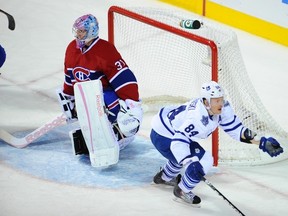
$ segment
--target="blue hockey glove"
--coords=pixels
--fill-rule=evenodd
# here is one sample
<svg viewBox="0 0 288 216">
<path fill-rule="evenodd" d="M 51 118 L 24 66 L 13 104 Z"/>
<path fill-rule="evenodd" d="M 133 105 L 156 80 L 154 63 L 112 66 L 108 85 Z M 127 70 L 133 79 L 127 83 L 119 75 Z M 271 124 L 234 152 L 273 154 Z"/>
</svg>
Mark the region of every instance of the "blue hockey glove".
<svg viewBox="0 0 288 216">
<path fill-rule="evenodd" d="M 267 138 L 265 137 L 261 137 L 260 142 L 259 148 L 264 152 L 268 153 L 271 157 L 275 157 L 282 153 L 283 153 L 283 149 L 280 145 L 277 140 L 272 137 Z"/>
<path fill-rule="evenodd" d="M 187 174 L 188 172 L 190 177 L 191 176 L 194 180 L 198 180 L 200 181 L 205 174 L 205 173 L 201 164 L 199 161 L 198 157 L 194 156 L 195 157 L 185 159 L 183 162 L 185 164 L 187 160 L 191 160 L 186 164 L 189 164 L 186 170 Z"/>
<path fill-rule="evenodd" d="M 197 162 L 193 162 L 192 165 L 194 169 L 195 174 L 197 174 L 199 179 L 203 179 L 202 178 L 205 174 L 203 168 L 203 167 L 199 161 L 195 161 Z"/>
</svg>

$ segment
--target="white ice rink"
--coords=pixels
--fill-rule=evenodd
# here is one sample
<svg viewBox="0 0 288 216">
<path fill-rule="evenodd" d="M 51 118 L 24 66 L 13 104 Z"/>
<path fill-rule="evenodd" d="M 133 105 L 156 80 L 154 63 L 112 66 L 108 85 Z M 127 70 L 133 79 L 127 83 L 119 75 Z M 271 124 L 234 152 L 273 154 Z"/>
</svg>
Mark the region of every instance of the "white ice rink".
<svg viewBox="0 0 288 216">
<path fill-rule="evenodd" d="M 35 143 L 24 149 L 16 149 L 0 141 L 0 216 L 113 216 L 130 216 L 146 215 L 156 216 L 193 215 L 202 216 L 206 215 L 221 216 L 240 215 L 214 191 L 201 181 L 194 192 L 202 198 L 201 208 L 195 208 L 174 202 L 171 188 L 164 188 L 150 184 L 154 175 L 164 161 L 153 148 L 148 139 L 149 124 L 147 122 L 142 129 L 141 135 L 128 148 L 121 152 L 120 161 L 116 168 L 101 171 L 91 168 L 87 159 L 73 156 L 66 128 L 59 129 L 48 134 Z M 60 111 L 55 92 L 56 88 L 62 85 L 63 75 L 63 60 L 66 46 L 72 39 L 71 26 L 76 18 L 87 13 L 92 13 L 97 17 L 100 24 L 100 37 L 107 39 L 107 10 L 111 5 L 128 6 L 154 6 L 166 8 L 172 7 L 153 0 L 52 0 L 48 1 L 30 0 L 1 0 L 0 8 L 12 14 L 16 21 L 16 31 L 10 31 L 7 27 L 7 18 L 0 13 L 0 43 L 7 51 L 7 59 L 0 71 L 0 128 L 19 136 L 38 127 L 56 116 Z M 251 167 L 234 167 L 220 166 L 217 174 L 207 177 L 229 200 L 247 216 L 281 216 L 288 215 L 288 160 L 274 164 Z M 235 29 L 238 36 L 239 43 L 249 76 L 261 100 L 271 115 L 288 132 L 287 98 L 288 62 L 288 48 Z"/>
</svg>

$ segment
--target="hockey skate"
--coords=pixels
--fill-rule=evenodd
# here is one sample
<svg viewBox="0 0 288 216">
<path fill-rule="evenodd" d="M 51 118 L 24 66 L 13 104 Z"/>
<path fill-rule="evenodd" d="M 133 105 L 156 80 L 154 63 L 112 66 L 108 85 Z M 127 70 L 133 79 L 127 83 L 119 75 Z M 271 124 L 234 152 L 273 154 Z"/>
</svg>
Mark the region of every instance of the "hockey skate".
<svg viewBox="0 0 288 216">
<path fill-rule="evenodd" d="M 176 178 L 171 179 L 173 180 L 167 181 L 166 181 L 161 178 L 163 173 L 163 169 L 161 169 L 160 172 L 159 172 L 154 176 L 153 181 L 155 184 L 159 184 L 171 186 L 175 186 L 176 184 Z"/>
<path fill-rule="evenodd" d="M 191 192 L 186 193 L 176 184 L 174 187 L 173 193 L 175 197 L 174 200 L 175 201 L 182 201 L 186 204 L 192 205 L 194 207 L 200 207 L 201 199 L 197 195 L 193 194 L 193 192 L 189 191 Z M 181 177 L 177 176 L 176 180 L 178 184 L 180 181 Z"/>
<path fill-rule="evenodd" d="M 79 130 L 70 131 L 69 135 L 72 143 L 72 148 L 75 155 L 89 154 L 88 148 L 87 148 L 85 140 L 82 133 L 81 129 L 77 129 Z"/>
</svg>

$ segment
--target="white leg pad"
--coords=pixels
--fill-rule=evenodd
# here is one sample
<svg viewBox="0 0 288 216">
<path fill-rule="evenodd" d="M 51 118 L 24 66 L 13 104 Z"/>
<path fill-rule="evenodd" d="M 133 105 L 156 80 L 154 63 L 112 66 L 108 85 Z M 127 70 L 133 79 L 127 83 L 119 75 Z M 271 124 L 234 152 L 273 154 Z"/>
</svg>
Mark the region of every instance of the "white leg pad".
<svg viewBox="0 0 288 216">
<path fill-rule="evenodd" d="M 74 84 L 74 90 L 76 106 L 77 113 L 78 119 L 86 144 L 89 151 L 90 160 L 93 167 L 106 167 L 118 163 L 119 157 L 119 146 L 115 135 L 113 131 L 112 126 L 108 119 L 104 102 L 103 95 L 102 83 L 98 79 L 93 81 L 82 82 Z"/>
</svg>

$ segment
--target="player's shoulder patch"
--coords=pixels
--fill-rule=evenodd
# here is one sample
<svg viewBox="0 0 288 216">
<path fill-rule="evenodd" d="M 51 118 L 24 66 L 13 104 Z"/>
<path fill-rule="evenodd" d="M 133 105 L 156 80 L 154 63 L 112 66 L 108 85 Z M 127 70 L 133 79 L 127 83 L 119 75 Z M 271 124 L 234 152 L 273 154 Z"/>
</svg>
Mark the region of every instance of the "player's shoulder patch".
<svg viewBox="0 0 288 216">
<path fill-rule="evenodd" d="M 191 110 L 195 110 L 198 102 L 199 101 L 199 97 L 198 99 L 193 100 L 192 99 L 188 105 L 188 111 Z"/>
</svg>

